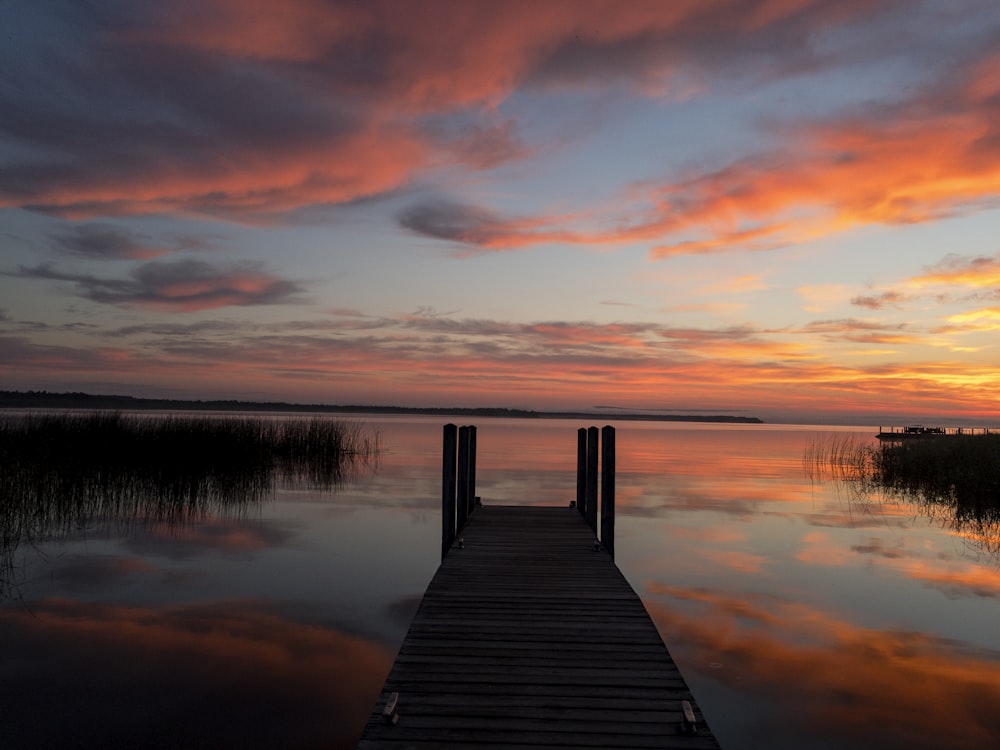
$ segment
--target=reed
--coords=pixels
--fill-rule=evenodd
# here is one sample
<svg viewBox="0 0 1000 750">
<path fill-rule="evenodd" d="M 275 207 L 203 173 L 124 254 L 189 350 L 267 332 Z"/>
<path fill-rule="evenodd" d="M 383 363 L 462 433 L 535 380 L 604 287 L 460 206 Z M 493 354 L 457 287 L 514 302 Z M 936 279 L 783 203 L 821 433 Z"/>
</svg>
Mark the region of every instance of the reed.
<svg viewBox="0 0 1000 750">
<path fill-rule="evenodd" d="M 128 526 L 150 522 L 182 523 L 213 513 L 239 513 L 269 497 L 278 485 L 301 484 L 326 490 L 337 486 L 355 473 L 375 467 L 382 448 L 380 435 L 359 424 L 327 418 L 226 417 L 195 415 L 156 416 L 115 412 L 0 415 L 0 588 L 13 563 L 13 554 L 19 545 L 67 534 L 97 522 Z"/>
<path fill-rule="evenodd" d="M 1000 555 L 1000 434 L 993 432 L 973 435 L 952 435 L 877 444 L 852 436 L 838 436 L 815 442 L 806 448 L 803 459 L 806 475 L 812 479 L 830 479 L 846 482 L 862 496 L 877 492 L 919 503 L 931 517 L 946 519 L 955 529 L 963 531 L 981 550 Z"/>
<path fill-rule="evenodd" d="M 804 449 L 803 464 L 807 477 L 814 480 L 831 479 L 842 481 L 867 481 L 874 475 L 878 448 L 870 442 L 849 434 L 832 434 L 821 440 L 816 440 Z"/>
<path fill-rule="evenodd" d="M 959 515 L 1000 517 L 1000 435 L 995 434 L 959 435 L 882 445 L 877 453 L 876 480 L 884 487 L 922 497 L 928 501 L 954 504 Z"/>
</svg>

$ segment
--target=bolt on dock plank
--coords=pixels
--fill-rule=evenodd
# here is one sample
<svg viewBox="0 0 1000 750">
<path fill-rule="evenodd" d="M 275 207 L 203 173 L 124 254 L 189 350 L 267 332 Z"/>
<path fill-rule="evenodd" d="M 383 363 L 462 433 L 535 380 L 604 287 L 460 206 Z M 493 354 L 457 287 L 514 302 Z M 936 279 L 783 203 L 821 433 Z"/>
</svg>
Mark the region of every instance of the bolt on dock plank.
<svg viewBox="0 0 1000 750">
<path fill-rule="evenodd" d="M 492 506 L 477 509 L 448 551 L 425 594 L 358 746 L 359 750 L 448 747 L 529 748 L 719 748 L 640 599 L 604 549 L 595 550 L 593 533 L 579 513 L 568 508 Z M 695 719 L 694 730 L 685 718 L 685 707 Z"/>
</svg>

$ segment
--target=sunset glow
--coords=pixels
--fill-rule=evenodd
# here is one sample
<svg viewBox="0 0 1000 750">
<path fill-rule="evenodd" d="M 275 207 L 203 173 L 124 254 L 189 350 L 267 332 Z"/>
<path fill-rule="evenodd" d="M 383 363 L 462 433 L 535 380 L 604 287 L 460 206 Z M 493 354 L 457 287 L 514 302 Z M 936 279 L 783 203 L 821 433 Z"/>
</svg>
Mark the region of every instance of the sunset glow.
<svg viewBox="0 0 1000 750">
<path fill-rule="evenodd" d="M 15 3 L 1 11 L 11 43 L 0 48 L 0 249 L 0 388 L 315 403 L 587 409 L 597 406 L 760 416 L 766 420 L 869 422 L 931 419 L 988 426 L 1000 425 L 1000 122 L 1000 6 L 991 0 L 842 2 L 545 0 L 392 2 L 184 0 L 167 4 L 122 1 L 92 9 L 72 3 Z"/>
</svg>

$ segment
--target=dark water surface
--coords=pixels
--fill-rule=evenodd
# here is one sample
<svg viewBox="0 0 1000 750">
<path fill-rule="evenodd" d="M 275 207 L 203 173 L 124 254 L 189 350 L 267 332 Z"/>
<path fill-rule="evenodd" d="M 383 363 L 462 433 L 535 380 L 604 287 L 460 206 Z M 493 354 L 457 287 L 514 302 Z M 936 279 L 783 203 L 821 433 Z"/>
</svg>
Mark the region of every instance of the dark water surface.
<svg viewBox="0 0 1000 750">
<path fill-rule="evenodd" d="M 16 551 L 15 588 L 0 608 L 0 746 L 14 748 L 353 748 L 421 595 L 439 563 L 441 419 L 379 416 L 363 421 L 380 430 L 387 450 L 377 470 L 331 492 L 283 489 L 271 500 L 181 526 L 151 523 L 128 526 L 110 518 Z M 959 527 L 943 512 L 895 499 L 859 495 L 846 486 L 809 479 L 802 461 L 807 445 L 843 428 L 624 422 L 618 425 L 617 562 L 644 601 L 724 748 L 995 748 L 1000 742 L 1000 564 L 996 529 Z M 480 419 L 478 423 L 478 493 L 486 503 L 567 505 L 575 496 L 575 421 Z"/>
</svg>

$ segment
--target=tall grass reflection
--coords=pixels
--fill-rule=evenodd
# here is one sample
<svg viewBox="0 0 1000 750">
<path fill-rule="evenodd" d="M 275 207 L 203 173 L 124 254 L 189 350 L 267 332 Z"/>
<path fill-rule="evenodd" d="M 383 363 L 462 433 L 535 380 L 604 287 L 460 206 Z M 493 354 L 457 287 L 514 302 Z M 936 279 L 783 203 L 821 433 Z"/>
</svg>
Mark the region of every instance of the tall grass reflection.
<svg viewBox="0 0 1000 750">
<path fill-rule="evenodd" d="M 157 416 L 110 412 L 10 415 L 0 416 L 0 596 L 10 583 L 19 546 L 62 537 L 100 522 L 121 531 L 148 523 L 184 524 L 214 514 L 239 515 L 269 498 L 278 486 L 304 486 L 331 491 L 356 474 L 375 470 L 381 451 L 381 436 L 359 424 L 327 418 L 282 419 L 252 416 L 225 417 L 196 415 Z"/>
<path fill-rule="evenodd" d="M 857 498 L 867 501 L 876 496 L 916 503 L 933 519 L 945 522 L 984 551 L 1000 557 L 1000 435 L 993 434 L 953 435 L 896 442 L 877 443 L 854 436 L 835 435 L 812 443 L 806 448 L 803 459 L 806 475 L 813 480 L 835 480 L 848 484 Z"/>
</svg>

